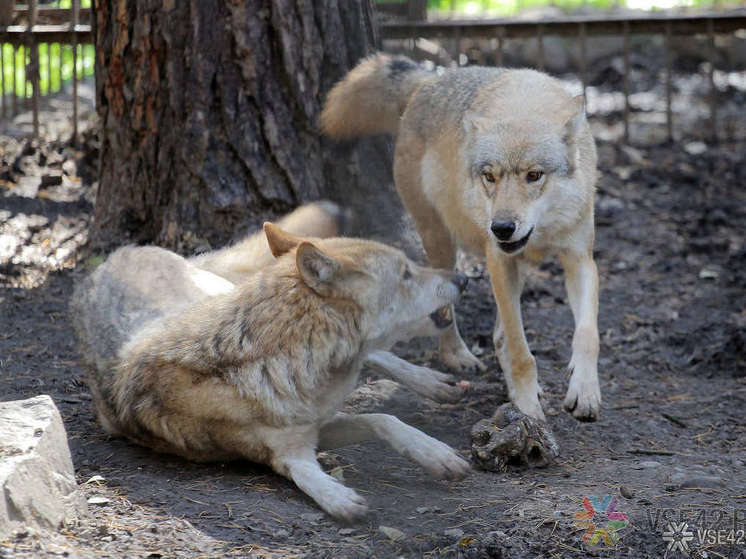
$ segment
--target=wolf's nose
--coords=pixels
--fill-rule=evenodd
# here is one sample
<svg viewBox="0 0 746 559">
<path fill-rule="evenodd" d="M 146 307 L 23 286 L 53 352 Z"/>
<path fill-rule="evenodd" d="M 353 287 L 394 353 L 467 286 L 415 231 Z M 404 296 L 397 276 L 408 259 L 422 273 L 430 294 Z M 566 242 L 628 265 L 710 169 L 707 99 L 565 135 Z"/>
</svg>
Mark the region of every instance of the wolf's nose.
<svg viewBox="0 0 746 559">
<path fill-rule="evenodd" d="M 454 273 L 452 280 L 459 290 L 459 292 L 463 292 L 468 284 L 468 277 L 463 274 L 459 273 Z"/>
<path fill-rule="evenodd" d="M 491 230 L 498 240 L 502 241 L 506 241 L 510 239 L 516 229 L 516 224 L 511 221 L 493 221 L 491 224 Z"/>
</svg>

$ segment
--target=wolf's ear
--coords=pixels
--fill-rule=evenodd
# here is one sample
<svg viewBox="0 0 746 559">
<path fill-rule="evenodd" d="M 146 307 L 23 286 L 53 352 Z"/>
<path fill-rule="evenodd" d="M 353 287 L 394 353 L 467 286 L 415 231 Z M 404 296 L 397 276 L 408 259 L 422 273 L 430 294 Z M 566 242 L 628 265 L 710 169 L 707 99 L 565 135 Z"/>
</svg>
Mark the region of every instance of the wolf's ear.
<svg viewBox="0 0 746 559">
<path fill-rule="evenodd" d="M 572 98 L 568 105 L 567 109 L 569 115 L 563 127 L 562 138 L 567 147 L 567 159 L 568 175 L 573 175 L 577 164 L 578 152 L 576 139 L 580 131 L 585 117 L 584 98 L 581 94 Z"/>
<path fill-rule="evenodd" d="M 465 133 L 469 134 L 483 132 L 489 129 L 494 124 L 494 120 L 477 114 L 474 112 L 468 112 L 464 114 L 462 121 L 462 125 Z"/>
<path fill-rule="evenodd" d="M 264 222 L 263 229 L 273 256 L 278 257 L 284 254 L 299 245 L 303 240 L 283 230 L 279 227 L 270 222 Z"/>
<path fill-rule="evenodd" d="M 327 294 L 331 284 L 339 274 L 343 264 L 334 258 L 323 252 L 310 242 L 304 241 L 298 245 L 296 256 L 296 265 L 303 281 L 312 289 L 322 294 Z"/>
<path fill-rule="evenodd" d="M 584 99 L 583 95 L 579 95 L 572 98 L 568 104 L 567 109 L 567 119 L 564 125 L 563 138 L 566 142 L 570 138 L 576 136 L 580 129 L 585 116 Z"/>
</svg>

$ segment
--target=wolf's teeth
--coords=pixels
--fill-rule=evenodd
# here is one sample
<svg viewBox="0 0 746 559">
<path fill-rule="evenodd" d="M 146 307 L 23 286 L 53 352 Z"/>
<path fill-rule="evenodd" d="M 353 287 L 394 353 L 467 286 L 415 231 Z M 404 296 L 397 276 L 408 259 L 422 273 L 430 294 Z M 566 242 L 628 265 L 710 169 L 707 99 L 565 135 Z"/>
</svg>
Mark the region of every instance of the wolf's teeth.
<svg viewBox="0 0 746 559">
<path fill-rule="evenodd" d="M 445 306 L 441 308 L 440 312 L 443 318 L 447 320 L 451 320 L 451 307 L 449 306 Z"/>
</svg>

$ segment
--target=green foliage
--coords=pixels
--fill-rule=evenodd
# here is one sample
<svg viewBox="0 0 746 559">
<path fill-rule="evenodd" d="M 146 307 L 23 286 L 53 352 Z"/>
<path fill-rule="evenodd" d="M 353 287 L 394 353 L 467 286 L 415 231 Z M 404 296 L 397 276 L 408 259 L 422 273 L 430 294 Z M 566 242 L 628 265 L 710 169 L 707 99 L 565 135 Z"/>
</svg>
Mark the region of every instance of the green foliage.
<svg viewBox="0 0 746 559">
<path fill-rule="evenodd" d="M 72 80 L 73 72 L 73 46 L 56 43 L 43 43 L 38 45 L 39 57 L 40 91 L 44 94 L 61 90 L 61 85 Z M 15 50 L 15 92 L 18 97 L 30 97 L 32 93 L 30 80 L 26 83 L 26 67 L 30 60 L 30 50 L 23 46 L 18 46 Z M 95 53 L 93 45 L 78 45 L 77 75 L 80 79 L 94 74 L 94 59 Z M 5 93 L 10 95 L 13 91 L 13 60 L 14 52 L 13 45 L 5 42 L 2 46 L 3 77 Z"/>
<path fill-rule="evenodd" d="M 551 5 L 566 11 L 570 11 L 582 7 L 593 7 L 603 9 L 607 9 L 620 6 L 639 7 L 653 10 L 664 7 L 681 6 L 708 7 L 713 5 L 719 0 L 428 0 L 428 10 L 433 11 L 452 12 L 469 17 L 480 17 L 486 14 L 510 16 L 528 8 Z M 405 0 L 378 0 L 379 2 L 403 1 Z M 740 3 L 734 0 L 730 3 Z M 719 4 L 729 3 L 726 1 Z"/>
</svg>

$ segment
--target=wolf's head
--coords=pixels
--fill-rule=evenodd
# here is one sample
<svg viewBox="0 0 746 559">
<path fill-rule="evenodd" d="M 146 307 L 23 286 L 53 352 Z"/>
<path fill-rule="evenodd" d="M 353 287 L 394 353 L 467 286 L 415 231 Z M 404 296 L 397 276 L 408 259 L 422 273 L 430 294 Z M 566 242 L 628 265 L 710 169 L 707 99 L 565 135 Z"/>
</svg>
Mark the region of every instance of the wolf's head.
<svg viewBox="0 0 746 559">
<path fill-rule="evenodd" d="M 592 191 L 588 177 L 595 177 L 595 153 L 585 117 L 582 96 L 574 96 L 557 80 L 539 72 L 528 70 L 504 71 L 496 81 L 480 91 L 463 121 L 466 143 L 467 173 L 485 208 L 484 223 L 490 239 L 505 253 L 518 253 L 531 241 L 539 247 L 575 224 L 587 207 Z"/>
<path fill-rule="evenodd" d="M 352 302 L 361 312 L 361 328 L 372 349 L 390 347 L 393 343 L 420 335 L 434 335 L 451 324 L 450 305 L 456 302 L 467 283 L 467 277 L 452 271 L 422 267 L 408 259 L 402 251 L 377 242 L 350 238 L 306 239 L 293 236 L 270 223 L 265 223 L 264 230 L 272 253 L 277 257 L 294 252 L 296 271 L 304 284 L 320 297 Z"/>
</svg>

